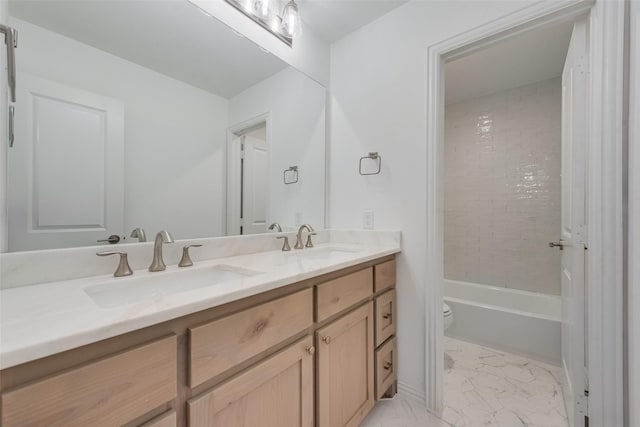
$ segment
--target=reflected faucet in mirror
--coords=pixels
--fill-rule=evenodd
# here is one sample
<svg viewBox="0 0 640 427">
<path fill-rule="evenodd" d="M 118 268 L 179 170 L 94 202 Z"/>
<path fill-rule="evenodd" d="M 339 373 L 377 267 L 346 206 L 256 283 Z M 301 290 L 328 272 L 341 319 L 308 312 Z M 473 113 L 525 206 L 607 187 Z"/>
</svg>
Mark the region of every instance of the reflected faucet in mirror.
<svg viewBox="0 0 640 427">
<path fill-rule="evenodd" d="M 138 240 L 138 242 L 145 242 L 147 241 L 145 232 L 143 228 L 139 227 L 137 227 L 131 232 L 130 237 L 139 239 Z"/>
<path fill-rule="evenodd" d="M 268 227 L 269 230 L 274 230 L 274 229 L 279 232 L 282 232 L 282 229 L 279 223 L 275 222 Z"/>
<path fill-rule="evenodd" d="M 168 231 L 164 230 L 158 232 L 155 238 L 154 243 L 154 248 L 153 259 L 151 264 L 148 270 L 152 272 L 164 271 L 166 269 L 166 265 L 164 262 L 162 252 L 162 245 L 168 243 L 174 243 L 174 239 Z"/>
</svg>

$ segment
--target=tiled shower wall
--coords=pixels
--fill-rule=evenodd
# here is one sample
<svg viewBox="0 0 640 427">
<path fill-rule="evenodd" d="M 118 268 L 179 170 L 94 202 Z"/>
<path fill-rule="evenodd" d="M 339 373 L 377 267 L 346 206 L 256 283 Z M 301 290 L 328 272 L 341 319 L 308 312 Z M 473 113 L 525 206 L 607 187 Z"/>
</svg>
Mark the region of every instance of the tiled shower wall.
<svg viewBox="0 0 640 427">
<path fill-rule="evenodd" d="M 560 190 L 561 86 L 560 77 L 541 82 L 445 106 L 445 195 L 444 272 L 447 279 L 553 294 L 560 294 L 560 251 L 548 247 L 548 242 L 558 239 L 560 231 Z"/>
</svg>

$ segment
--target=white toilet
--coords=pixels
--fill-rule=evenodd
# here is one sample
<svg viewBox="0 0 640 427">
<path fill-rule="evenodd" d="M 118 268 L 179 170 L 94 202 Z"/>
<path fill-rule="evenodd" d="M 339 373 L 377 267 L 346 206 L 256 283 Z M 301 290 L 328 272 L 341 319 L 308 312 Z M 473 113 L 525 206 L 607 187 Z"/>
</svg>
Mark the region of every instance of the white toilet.
<svg viewBox="0 0 640 427">
<path fill-rule="evenodd" d="M 443 303 L 443 310 L 444 324 L 444 328 L 446 331 L 453 322 L 453 314 L 449 306 L 445 303 Z"/>
</svg>

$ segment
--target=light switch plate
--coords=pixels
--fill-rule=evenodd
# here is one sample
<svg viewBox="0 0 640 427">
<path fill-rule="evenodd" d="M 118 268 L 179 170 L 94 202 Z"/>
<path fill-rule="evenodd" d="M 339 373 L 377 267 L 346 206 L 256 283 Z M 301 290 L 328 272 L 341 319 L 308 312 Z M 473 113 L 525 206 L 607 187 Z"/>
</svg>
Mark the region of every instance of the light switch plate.
<svg viewBox="0 0 640 427">
<path fill-rule="evenodd" d="M 367 230 L 373 230 L 374 228 L 374 211 L 364 211 L 363 214 L 363 228 Z"/>
</svg>

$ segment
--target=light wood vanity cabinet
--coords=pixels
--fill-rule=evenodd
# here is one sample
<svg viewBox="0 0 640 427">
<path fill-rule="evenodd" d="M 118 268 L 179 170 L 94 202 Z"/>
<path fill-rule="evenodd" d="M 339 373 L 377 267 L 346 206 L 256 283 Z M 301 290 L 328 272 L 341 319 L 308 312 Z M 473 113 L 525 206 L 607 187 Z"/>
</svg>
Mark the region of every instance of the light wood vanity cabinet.
<svg viewBox="0 0 640 427">
<path fill-rule="evenodd" d="M 312 338 L 309 336 L 226 382 L 213 388 L 188 402 L 189 427 L 237 426 L 286 427 L 314 427 L 314 377 L 313 360 L 314 350 Z"/>
<path fill-rule="evenodd" d="M 77 427 L 94 426 L 119 426 L 135 419 L 175 398 L 177 390 L 177 365 L 176 336 L 171 336 L 61 373 L 29 384 L 2 394 L 2 426 L 7 427 L 46 426 Z"/>
<path fill-rule="evenodd" d="M 395 305 L 395 262 L 392 255 L 356 266 L 310 279 L 59 354 L 0 371 L 0 424 L 4 427 L 54 426 L 205 427 L 346 427 L 357 426 L 372 408 L 377 398 L 394 395 L 396 382 Z"/>
<path fill-rule="evenodd" d="M 190 386 L 195 387 L 241 363 L 273 347 L 313 325 L 313 289 L 306 289 L 284 297 L 193 328 L 189 328 L 190 344 L 189 357 Z"/>
<path fill-rule="evenodd" d="M 357 427 L 375 404 L 374 388 L 373 302 L 364 305 L 324 327 L 317 332 L 318 344 L 318 427 Z"/>
</svg>

